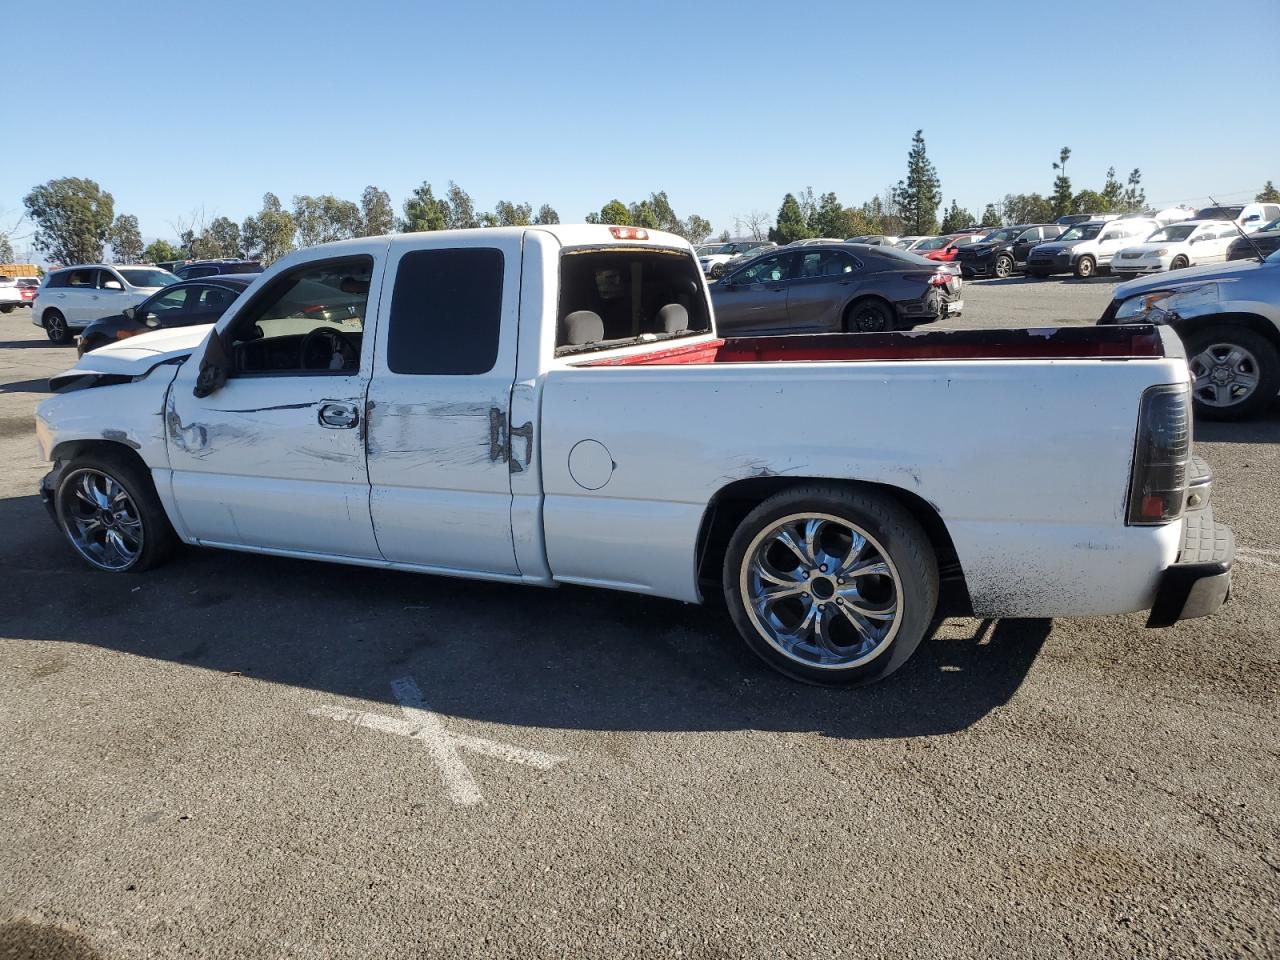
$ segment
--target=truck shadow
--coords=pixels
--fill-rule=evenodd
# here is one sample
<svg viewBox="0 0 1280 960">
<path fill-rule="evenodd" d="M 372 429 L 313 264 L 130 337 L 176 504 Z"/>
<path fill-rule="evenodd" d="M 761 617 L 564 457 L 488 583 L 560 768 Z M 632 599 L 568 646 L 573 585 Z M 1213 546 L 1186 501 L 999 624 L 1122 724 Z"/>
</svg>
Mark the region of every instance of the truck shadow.
<svg viewBox="0 0 1280 960">
<path fill-rule="evenodd" d="M 32 643 L 69 642 L 317 691 L 317 705 L 348 696 L 395 705 L 389 683 L 408 674 L 416 678 L 432 709 L 448 715 L 519 726 L 624 731 L 702 731 L 736 729 L 811 731 L 852 739 L 934 736 L 963 730 L 1007 702 L 1022 683 L 1052 627 L 1048 620 L 948 621 L 901 671 L 883 683 L 851 690 L 807 687 L 774 674 L 749 652 L 721 611 L 661 599 L 574 588 L 547 590 L 186 548 L 166 566 L 144 575 L 105 575 L 85 569 L 56 532 L 37 496 L 0 500 L 0 524 L 10 533 L 0 551 L 0 572 L 7 585 L 0 635 Z"/>
</svg>

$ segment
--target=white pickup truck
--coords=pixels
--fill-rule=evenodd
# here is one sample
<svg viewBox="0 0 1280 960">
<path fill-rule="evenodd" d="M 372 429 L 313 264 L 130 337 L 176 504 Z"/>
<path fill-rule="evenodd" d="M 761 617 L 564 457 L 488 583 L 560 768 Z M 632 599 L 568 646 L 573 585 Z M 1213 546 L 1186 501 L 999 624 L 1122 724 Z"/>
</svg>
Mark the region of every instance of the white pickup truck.
<svg viewBox="0 0 1280 960">
<path fill-rule="evenodd" d="M 59 528 L 86 562 L 106 572 L 140 571 L 157 563 L 174 542 L 542 586 L 585 584 L 695 602 L 722 596 L 745 641 L 774 668 L 809 683 L 838 684 L 884 677 L 910 657 L 942 611 L 993 617 L 1093 616 L 1151 609 L 1151 626 L 1214 612 L 1229 596 L 1232 532 L 1211 518 L 1208 467 L 1191 453 L 1187 364 L 1176 336 L 1149 326 L 718 339 L 703 277 L 690 246 L 675 236 L 628 227 L 569 225 L 400 235 L 344 241 L 293 253 L 268 269 L 214 326 L 160 330 L 94 351 L 50 383 L 56 392 L 36 413 L 40 450 L 54 464 L 41 489 Z"/>
</svg>

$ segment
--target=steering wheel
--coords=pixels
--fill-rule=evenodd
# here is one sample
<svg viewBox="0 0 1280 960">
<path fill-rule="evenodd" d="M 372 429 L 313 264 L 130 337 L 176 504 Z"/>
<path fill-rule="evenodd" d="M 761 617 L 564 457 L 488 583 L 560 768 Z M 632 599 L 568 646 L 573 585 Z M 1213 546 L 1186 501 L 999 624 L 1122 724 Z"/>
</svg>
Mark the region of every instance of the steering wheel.
<svg viewBox="0 0 1280 960">
<path fill-rule="evenodd" d="M 329 327 L 318 327 L 304 335 L 300 345 L 300 369 L 331 369 L 331 362 L 333 354 L 341 354 L 343 361 L 343 369 L 358 357 L 358 350 L 352 342 L 344 333 Z M 328 356 L 319 357 L 316 364 L 310 363 L 312 348 L 320 337 L 327 339 L 329 344 Z"/>
</svg>

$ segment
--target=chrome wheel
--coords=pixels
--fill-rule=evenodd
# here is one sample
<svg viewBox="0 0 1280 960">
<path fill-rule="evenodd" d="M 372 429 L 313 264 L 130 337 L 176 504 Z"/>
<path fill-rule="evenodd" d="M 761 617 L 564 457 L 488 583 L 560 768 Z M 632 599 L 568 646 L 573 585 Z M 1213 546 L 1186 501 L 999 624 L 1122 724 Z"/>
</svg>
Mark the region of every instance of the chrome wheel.
<svg viewBox="0 0 1280 960">
<path fill-rule="evenodd" d="M 1013 273 L 1013 264 L 1011 259 L 1007 257 L 1001 256 L 996 259 L 994 267 L 995 275 L 999 278 L 1007 278 Z"/>
<path fill-rule="evenodd" d="M 1203 404 L 1214 407 L 1229 407 L 1243 402 L 1251 396 L 1257 388 L 1260 374 L 1258 361 L 1250 351 L 1239 345 L 1230 343 L 1212 343 L 1194 356 L 1188 364 L 1193 378 L 1192 392 L 1194 397 Z"/>
<path fill-rule="evenodd" d="M 142 552 L 144 541 L 144 529 L 138 507 L 123 486 L 110 475 L 95 469 L 86 468 L 72 472 L 59 487 L 58 512 L 68 538 L 79 553 L 89 562 L 100 569 L 116 572 L 126 570 L 136 564 Z"/>
<path fill-rule="evenodd" d="M 762 637 L 781 654 L 805 666 L 834 670 L 857 667 L 875 658 L 891 644 L 900 626 L 902 586 L 897 569 L 880 544 L 864 530 L 842 518 L 826 514 L 797 514 L 781 518 L 759 532 L 748 546 L 741 567 L 740 591 L 748 616 Z"/>
<path fill-rule="evenodd" d="M 67 337 L 67 330 L 65 321 L 60 313 L 54 312 L 45 317 L 45 324 L 48 338 L 55 343 L 59 343 L 64 342 Z"/>
</svg>

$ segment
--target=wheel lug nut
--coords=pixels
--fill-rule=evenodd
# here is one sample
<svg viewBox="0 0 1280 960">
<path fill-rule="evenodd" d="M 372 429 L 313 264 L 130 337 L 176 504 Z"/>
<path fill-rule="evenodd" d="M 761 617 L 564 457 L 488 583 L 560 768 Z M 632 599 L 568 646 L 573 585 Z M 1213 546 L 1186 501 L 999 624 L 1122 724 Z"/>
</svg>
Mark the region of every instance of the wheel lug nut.
<svg viewBox="0 0 1280 960">
<path fill-rule="evenodd" d="M 824 564 L 820 566 L 820 570 L 823 574 L 827 572 L 827 566 Z"/>
</svg>

